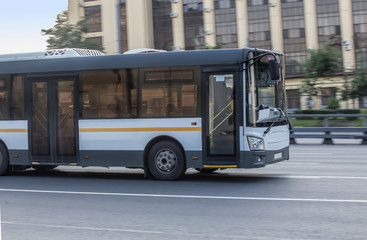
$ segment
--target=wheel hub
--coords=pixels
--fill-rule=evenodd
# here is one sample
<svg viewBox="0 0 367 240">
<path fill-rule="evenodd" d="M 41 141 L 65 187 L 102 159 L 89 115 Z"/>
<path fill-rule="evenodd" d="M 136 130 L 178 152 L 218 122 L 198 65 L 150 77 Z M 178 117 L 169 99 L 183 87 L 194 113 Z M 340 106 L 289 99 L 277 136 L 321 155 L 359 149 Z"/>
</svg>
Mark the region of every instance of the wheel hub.
<svg viewBox="0 0 367 240">
<path fill-rule="evenodd" d="M 165 172 L 169 172 L 173 170 L 175 168 L 176 164 L 177 157 L 176 157 L 175 153 L 168 149 L 163 149 L 156 154 L 155 163 L 159 170 Z"/>
</svg>

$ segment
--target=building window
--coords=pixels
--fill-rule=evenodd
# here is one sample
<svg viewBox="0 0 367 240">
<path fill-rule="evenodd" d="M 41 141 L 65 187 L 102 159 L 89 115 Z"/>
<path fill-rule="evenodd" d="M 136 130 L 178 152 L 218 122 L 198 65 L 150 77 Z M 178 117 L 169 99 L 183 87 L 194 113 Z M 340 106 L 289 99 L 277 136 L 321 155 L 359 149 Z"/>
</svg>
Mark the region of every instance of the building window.
<svg viewBox="0 0 367 240">
<path fill-rule="evenodd" d="M 340 45 L 341 38 L 340 33 L 340 24 L 339 7 L 338 0 L 327 0 L 329 1 L 321 0 L 316 0 L 317 18 L 318 27 L 319 45 L 326 45 L 328 42 L 334 45 Z"/>
<path fill-rule="evenodd" d="M 129 50 L 128 47 L 128 43 L 127 28 L 127 24 L 126 5 L 126 1 L 120 1 L 119 9 L 120 19 L 120 44 L 121 52 L 125 52 Z"/>
<path fill-rule="evenodd" d="M 159 49 L 172 50 L 173 43 L 173 39 L 172 20 L 170 17 L 171 9 L 171 0 L 153 0 L 153 18 L 154 40 L 154 48 Z"/>
<path fill-rule="evenodd" d="M 289 0 L 283 0 L 281 5 L 282 9 L 283 34 L 284 44 L 284 49 L 286 65 L 286 75 L 303 74 L 303 66 L 306 60 L 307 54 L 306 48 L 305 31 L 304 14 L 304 10 L 303 1 Z"/>
<path fill-rule="evenodd" d="M 94 43 L 100 45 L 98 46 L 103 46 L 103 38 L 101 37 L 92 37 L 87 39 Z"/>
<path fill-rule="evenodd" d="M 363 0 L 352 0 L 353 15 L 354 31 L 354 42 L 355 50 L 357 65 L 358 68 L 366 68 L 367 66 L 367 1 Z"/>
<path fill-rule="evenodd" d="M 137 116 L 137 70 L 133 69 L 123 69 L 119 70 L 112 70 L 90 71 L 81 72 L 81 86 L 82 92 L 80 101 L 81 111 L 81 118 L 88 119 L 99 119 L 122 118 L 129 118 Z"/>
<path fill-rule="evenodd" d="M 204 26 L 202 6 L 202 0 L 183 0 L 184 16 L 184 20 L 185 42 L 185 46 L 186 50 L 190 50 L 203 49 L 205 44 L 204 41 Z"/>
<path fill-rule="evenodd" d="M 236 15 L 235 0 L 215 0 L 215 10 L 216 32 L 216 37 L 217 43 L 225 48 L 237 48 L 237 30 Z"/>
<path fill-rule="evenodd" d="M 268 0 L 252 0 L 248 2 L 248 14 L 249 36 L 249 46 L 255 48 L 270 49 L 272 48 L 270 30 L 270 22 L 269 17 Z"/>
<path fill-rule="evenodd" d="M 87 30 L 89 33 L 94 32 L 100 32 L 102 31 L 101 14 L 101 6 L 93 6 L 91 7 L 86 7 L 84 8 L 85 14 L 85 18 L 87 26 Z"/>
<path fill-rule="evenodd" d="M 290 90 L 286 90 L 287 100 L 288 108 L 289 112 L 294 112 L 295 110 L 299 110 L 301 108 L 300 99 L 301 95 L 298 89 L 294 89 Z"/>
</svg>

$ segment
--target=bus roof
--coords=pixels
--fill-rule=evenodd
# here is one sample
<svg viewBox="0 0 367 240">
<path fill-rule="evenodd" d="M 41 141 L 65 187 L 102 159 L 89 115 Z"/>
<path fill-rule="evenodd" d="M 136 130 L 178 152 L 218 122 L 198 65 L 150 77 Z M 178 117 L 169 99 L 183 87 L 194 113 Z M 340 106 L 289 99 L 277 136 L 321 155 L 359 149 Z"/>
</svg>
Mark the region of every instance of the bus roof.
<svg viewBox="0 0 367 240">
<path fill-rule="evenodd" d="M 244 61 L 249 51 L 255 51 L 255 49 L 247 48 L 243 49 L 229 49 L 207 50 L 186 51 L 174 52 L 159 52 L 139 54 L 131 54 L 109 55 L 99 56 L 50 58 L 14 60 L 8 61 L 0 61 L 0 74 L 14 74 L 37 73 L 64 72 L 69 72 L 87 70 L 97 70 L 110 69 L 133 68 L 152 67 L 175 66 L 209 65 L 216 65 L 239 64 Z M 264 50 L 258 50 L 262 52 Z"/>
</svg>

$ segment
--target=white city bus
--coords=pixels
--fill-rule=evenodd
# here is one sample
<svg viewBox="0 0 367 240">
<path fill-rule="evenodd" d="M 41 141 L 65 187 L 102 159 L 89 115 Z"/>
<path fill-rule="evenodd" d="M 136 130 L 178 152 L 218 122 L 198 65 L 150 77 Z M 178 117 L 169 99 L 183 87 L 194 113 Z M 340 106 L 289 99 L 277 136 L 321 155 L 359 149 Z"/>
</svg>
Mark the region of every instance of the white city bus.
<svg viewBox="0 0 367 240">
<path fill-rule="evenodd" d="M 0 175 L 7 174 L 16 169 L 51 169 L 62 165 L 142 168 L 145 174 L 163 180 L 179 179 L 189 167 L 204 172 L 208 172 L 223 168 L 255 168 L 289 159 L 289 122 L 285 112 L 286 106 L 283 60 L 282 54 L 265 50 L 245 48 L 216 50 L 172 52 L 94 56 L 100 53 L 91 51 L 67 49 L 47 52 L 39 56 L 17 54 L 0 56 Z"/>
</svg>

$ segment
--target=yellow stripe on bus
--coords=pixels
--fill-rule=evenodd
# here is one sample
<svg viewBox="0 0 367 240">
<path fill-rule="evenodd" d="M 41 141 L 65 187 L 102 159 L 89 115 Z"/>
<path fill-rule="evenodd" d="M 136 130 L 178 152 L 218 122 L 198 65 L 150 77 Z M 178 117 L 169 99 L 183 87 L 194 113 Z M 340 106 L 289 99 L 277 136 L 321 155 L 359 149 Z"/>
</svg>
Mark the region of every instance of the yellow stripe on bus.
<svg viewBox="0 0 367 240">
<path fill-rule="evenodd" d="M 204 167 L 209 168 L 237 168 L 237 165 L 204 165 Z"/>
<path fill-rule="evenodd" d="M 79 129 L 79 132 L 143 132 L 162 131 L 200 131 L 203 129 L 200 127 L 158 127 L 154 128 L 152 127 L 150 128 L 83 128 Z"/>
<path fill-rule="evenodd" d="M 28 129 L 0 129 L 0 132 L 10 133 L 11 132 L 15 133 L 18 132 L 28 132 Z"/>
</svg>

